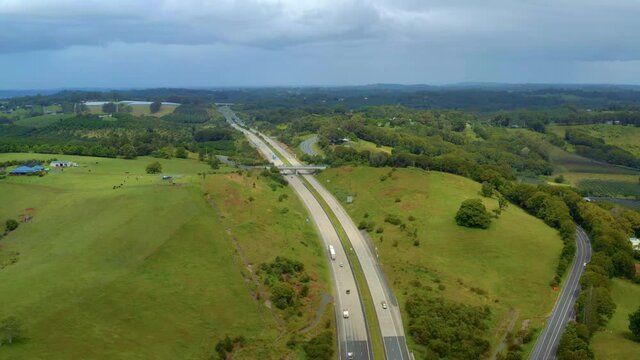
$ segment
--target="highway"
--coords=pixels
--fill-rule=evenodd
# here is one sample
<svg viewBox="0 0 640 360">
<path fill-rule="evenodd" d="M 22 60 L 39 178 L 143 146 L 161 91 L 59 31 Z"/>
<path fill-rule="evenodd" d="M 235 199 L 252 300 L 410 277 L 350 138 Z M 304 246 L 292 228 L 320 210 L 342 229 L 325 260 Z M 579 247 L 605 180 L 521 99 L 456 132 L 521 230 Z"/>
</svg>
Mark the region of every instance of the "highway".
<svg viewBox="0 0 640 360">
<path fill-rule="evenodd" d="M 395 297 L 384 279 L 384 275 L 375 255 L 366 240 L 353 221 L 339 202 L 313 175 L 302 175 L 320 195 L 334 213 L 346 233 L 352 248 L 356 255 L 361 266 L 373 300 L 379 325 L 382 335 L 386 358 L 396 360 L 410 360 L 409 353 L 405 338 L 400 311 Z M 302 165 L 293 155 L 279 143 L 266 136 L 261 136 L 292 165 L 297 166 Z M 387 308 L 383 309 L 382 302 L 387 303 Z"/>
<path fill-rule="evenodd" d="M 555 358 L 559 342 L 569 320 L 574 318 L 574 305 L 580 291 L 579 280 L 584 271 L 584 264 L 589 262 L 591 257 L 591 247 L 589 237 L 581 227 L 577 226 L 576 231 L 576 252 L 572 266 L 552 312 L 546 323 L 542 333 L 538 338 L 530 356 L 530 360 L 549 360 Z"/>
<path fill-rule="evenodd" d="M 334 299 L 334 306 L 336 316 L 339 360 L 348 360 L 347 354 L 351 353 L 353 359 L 373 359 L 364 309 L 356 282 L 352 267 L 343 248 L 336 230 L 321 205 L 311 192 L 297 175 L 288 175 L 287 180 L 307 209 L 324 243 L 333 281 Z M 260 153 L 275 166 L 283 166 L 283 161 L 269 147 L 261 138 L 255 135 L 255 130 L 239 126 L 240 121 L 228 107 L 221 107 L 220 110 L 231 125 L 237 130 L 243 132 Z M 333 246 L 336 253 L 335 260 L 331 260 L 328 251 L 329 245 Z M 342 310 L 349 310 L 348 318 L 344 318 Z"/>
</svg>

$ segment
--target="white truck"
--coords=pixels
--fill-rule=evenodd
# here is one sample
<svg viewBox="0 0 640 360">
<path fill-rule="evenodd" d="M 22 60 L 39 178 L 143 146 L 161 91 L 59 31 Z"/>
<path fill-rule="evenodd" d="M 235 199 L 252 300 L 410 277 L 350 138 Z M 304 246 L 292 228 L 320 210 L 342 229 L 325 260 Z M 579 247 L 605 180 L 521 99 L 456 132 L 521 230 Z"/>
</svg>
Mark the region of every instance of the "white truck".
<svg viewBox="0 0 640 360">
<path fill-rule="evenodd" d="M 329 245 L 329 253 L 332 260 L 335 260 L 336 258 L 336 253 L 334 247 L 331 245 Z"/>
</svg>

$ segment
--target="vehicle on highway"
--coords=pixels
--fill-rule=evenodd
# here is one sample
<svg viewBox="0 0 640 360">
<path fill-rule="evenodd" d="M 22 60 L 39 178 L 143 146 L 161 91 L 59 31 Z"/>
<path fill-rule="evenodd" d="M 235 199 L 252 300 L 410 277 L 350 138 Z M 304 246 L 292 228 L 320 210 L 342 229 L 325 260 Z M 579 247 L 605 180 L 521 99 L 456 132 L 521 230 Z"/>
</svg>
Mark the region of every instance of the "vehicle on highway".
<svg viewBox="0 0 640 360">
<path fill-rule="evenodd" d="M 347 355 L 347 359 L 349 359 L 349 360 L 353 359 L 353 352 L 348 352 Z"/>
<path fill-rule="evenodd" d="M 343 318 L 347 319 L 348 317 L 349 319 L 349 311 L 345 309 L 344 311 L 343 309 Z"/>
<path fill-rule="evenodd" d="M 329 245 L 329 253 L 332 260 L 335 260 L 336 258 L 336 253 L 334 247 L 331 245 Z"/>
<path fill-rule="evenodd" d="M 384 301 L 382 301 L 381 304 L 383 309 L 387 309 L 387 303 Z"/>
<path fill-rule="evenodd" d="M 347 289 L 346 292 L 346 294 L 350 294 L 350 289 Z"/>
<path fill-rule="evenodd" d="M 586 268 L 587 263 L 585 262 L 584 261 L 583 266 L 585 266 Z"/>
<path fill-rule="evenodd" d="M 339 266 L 342 267 L 344 266 L 343 263 L 340 263 Z"/>
</svg>

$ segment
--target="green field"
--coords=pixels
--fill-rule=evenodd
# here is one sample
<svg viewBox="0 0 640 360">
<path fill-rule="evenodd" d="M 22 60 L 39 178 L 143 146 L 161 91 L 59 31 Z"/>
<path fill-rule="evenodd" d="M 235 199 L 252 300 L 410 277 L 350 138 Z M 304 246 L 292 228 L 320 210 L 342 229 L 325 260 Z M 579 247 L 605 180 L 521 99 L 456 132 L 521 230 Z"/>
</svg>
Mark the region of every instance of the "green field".
<svg viewBox="0 0 640 360">
<path fill-rule="evenodd" d="M 640 353 L 640 342 L 636 342 L 630 339 L 631 333 L 628 327 L 629 323 L 628 319 L 628 315 L 637 310 L 640 306 L 640 285 L 634 284 L 628 281 L 617 279 L 612 279 L 612 296 L 617 308 L 612 318 L 603 331 L 596 332 L 591 342 L 593 350 L 598 360 L 637 359 Z"/>
<path fill-rule="evenodd" d="M 594 124 L 592 125 L 569 125 L 571 126 L 553 125 L 549 126 L 548 129 L 559 136 L 564 138 L 567 129 L 581 129 L 586 131 L 590 135 L 604 140 L 606 144 L 618 146 L 630 152 L 636 156 L 640 156 L 640 127 L 636 127 L 631 125 L 627 126 L 600 124 Z"/>
<path fill-rule="evenodd" d="M 152 115 L 150 111 L 149 105 L 137 105 L 129 105 L 132 109 L 131 114 L 139 116 L 140 115 L 147 115 L 159 117 L 166 115 L 173 112 L 177 106 L 171 105 L 163 105 L 160 110 L 160 111 Z M 102 106 L 87 106 L 88 111 L 92 114 L 104 114 L 102 111 Z"/>
<path fill-rule="evenodd" d="M 640 171 L 599 162 L 571 153 L 552 145 L 548 145 L 547 149 L 551 162 L 554 167 L 554 177 L 561 174 L 570 184 L 579 188 L 591 191 L 593 195 L 606 196 L 632 197 L 640 195 L 640 185 L 638 181 L 640 175 Z"/>
<path fill-rule="evenodd" d="M 217 342 L 225 335 L 246 337 L 247 345 L 234 354 L 234 359 L 279 358 L 285 354 L 301 354 L 300 347 L 289 349 L 285 343 L 297 330 L 312 323 L 321 295 L 327 291 L 327 272 L 321 247 L 303 208 L 289 188 L 270 189 L 269 179 L 227 173 L 196 175 L 210 170 L 208 166 L 195 160 L 141 158 L 133 160 L 62 156 L 81 165 L 77 168 L 53 171 L 43 177 L 8 177 L 0 181 L 0 220 L 19 217 L 26 208 L 35 208 L 34 217 L 0 241 L 0 297 L 0 319 L 13 314 L 24 323 L 26 339 L 14 345 L 0 348 L 1 359 L 209 359 Z M 312 278 L 310 295 L 295 314 L 269 309 L 265 304 L 265 293 L 252 280 L 250 269 L 277 256 L 282 255 L 302 261 Z M 163 164 L 163 174 L 174 175 L 175 185 L 162 181 L 159 175 L 144 174 L 146 164 L 158 160 Z M 0 161 L 37 158 L 48 159 L 55 155 L 31 154 L 0 154 Z M 333 318 L 330 304 L 321 316 L 321 322 L 302 337 L 324 329 L 325 323 Z M 289 196 L 281 203 L 276 200 L 282 194 Z M 19 261 L 9 265 L 12 256 Z"/>
<path fill-rule="evenodd" d="M 540 330 L 547 315 L 552 309 L 557 293 L 550 288 L 549 282 L 553 277 L 562 245 L 561 238 L 554 229 L 512 205 L 486 230 L 469 229 L 457 226 L 454 217 L 461 202 L 469 198 L 479 198 L 480 184 L 455 175 L 412 169 L 398 169 L 393 172 L 389 168 L 343 167 L 324 171 L 318 177 L 341 201 L 356 223 L 362 220 L 375 221 L 375 228 L 382 226 L 383 233 L 370 232 L 387 276 L 402 307 L 409 294 L 427 289 L 457 302 L 488 306 L 493 310 L 488 339 L 494 347 L 505 332 L 510 321 L 517 318 L 514 329 L 520 329 L 526 319 L 529 325 Z M 416 230 L 420 246 L 415 246 L 412 239 L 397 226 L 384 222 L 384 217 L 389 214 L 398 216 L 410 231 Z M 483 199 L 490 210 L 497 207 L 496 199 Z M 349 194 L 355 199 L 351 205 L 344 202 Z M 410 341 L 410 346 L 419 350 L 418 346 Z M 531 343 L 524 347 L 529 352 Z M 414 221 L 408 220 L 409 216 L 415 217 Z"/>
<path fill-rule="evenodd" d="M 356 150 L 360 152 L 366 150 L 372 152 L 383 152 L 391 155 L 392 148 L 388 146 L 383 146 L 377 147 L 375 143 L 360 139 L 359 140 L 346 142 L 345 146 L 351 147 Z"/>
<path fill-rule="evenodd" d="M 50 125 L 60 120 L 72 117 L 74 115 L 68 114 L 56 114 L 54 115 L 44 115 L 26 118 L 23 118 L 19 120 L 14 121 L 14 124 L 22 126 L 37 127 L 42 127 Z"/>
</svg>

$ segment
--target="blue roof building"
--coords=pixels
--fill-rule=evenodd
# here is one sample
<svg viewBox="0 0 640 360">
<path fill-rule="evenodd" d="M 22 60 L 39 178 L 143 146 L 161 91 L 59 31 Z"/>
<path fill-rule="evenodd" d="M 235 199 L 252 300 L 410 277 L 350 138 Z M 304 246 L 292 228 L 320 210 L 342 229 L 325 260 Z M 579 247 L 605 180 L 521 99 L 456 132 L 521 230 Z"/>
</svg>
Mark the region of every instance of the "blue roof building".
<svg viewBox="0 0 640 360">
<path fill-rule="evenodd" d="M 32 167 L 28 166 L 20 166 L 9 173 L 12 175 L 24 175 L 35 174 L 45 170 L 43 166 L 39 165 L 37 165 Z"/>
</svg>

